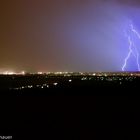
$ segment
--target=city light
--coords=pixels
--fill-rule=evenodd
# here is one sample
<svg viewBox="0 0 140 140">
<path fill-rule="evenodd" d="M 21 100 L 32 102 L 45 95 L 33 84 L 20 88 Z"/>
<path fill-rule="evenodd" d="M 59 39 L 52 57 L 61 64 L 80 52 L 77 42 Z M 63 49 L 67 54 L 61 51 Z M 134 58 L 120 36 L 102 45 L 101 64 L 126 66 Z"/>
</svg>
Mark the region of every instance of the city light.
<svg viewBox="0 0 140 140">
<path fill-rule="evenodd" d="M 36 74 L 42 75 L 43 73 L 44 72 L 39 72 Z"/>
<path fill-rule="evenodd" d="M 79 80 L 79 84 L 83 84 L 81 85 L 84 86 L 83 83 L 85 83 L 85 84 L 90 82 L 91 84 L 93 81 L 93 86 L 95 82 L 102 85 L 104 83 L 108 84 L 106 85 L 113 83 L 118 85 L 123 86 L 125 82 L 131 83 L 132 82 L 136 80 L 140 77 L 140 73 L 138 72 L 115 72 L 117 73 L 109 72 L 97 72 L 91 73 L 83 72 L 81 76 L 81 72 L 65 73 L 67 72 L 58 72 L 56 76 L 56 72 L 52 72 L 48 74 L 43 75 L 45 76 L 39 75 L 43 72 L 40 72 L 38 76 L 36 76 L 36 80 L 35 79 L 34 74 L 29 73 L 31 74 L 26 75 L 30 82 L 28 82 L 27 78 L 26 80 L 24 84 L 24 85 L 17 86 L 19 85 L 17 84 L 16 86 L 10 87 L 8 88 L 11 90 L 20 90 L 35 89 L 33 88 L 48 90 L 46 89 L 61 88 L 67 86 L 71 87 L 72 85 Z M 25 72 L 23 71 L 16 73 L 12 71 L 6 71 L 2 73 L 6 75 L 11 75 L 12 81 L 10 82 L 15 82 L 18 75 L 24 77 Z M 39 77 L 40 77 L 40 79 L 37 83 L 35 82 Z M 70 76 L 68 80 L 66 76 L 67 75 L 69 75 Z M 46 75 L 47 77 L 47 82 L 46 79 Z M 73 84 L 69 84 L 72 83 L 74 83 Z M 58 85 L 60 86 L 57 86 Z"/>
<path fill-rule="evenodd" d="M 25 71 L 22 71 L 21 74 L 24 75 L 25 75 Z"/>
<path fill-rule="evenodd" d="M 11 71 L 6 71 L 2 73 L 4 74 L 2 75 L 12 75 L 17 74 L 15 72 Z"/>
<path fill-rule="evenodd" d="M 53 83 L 54 86 L 55 84 L 55 86 L 59 84 L 57 83 Z"/>
</svg>

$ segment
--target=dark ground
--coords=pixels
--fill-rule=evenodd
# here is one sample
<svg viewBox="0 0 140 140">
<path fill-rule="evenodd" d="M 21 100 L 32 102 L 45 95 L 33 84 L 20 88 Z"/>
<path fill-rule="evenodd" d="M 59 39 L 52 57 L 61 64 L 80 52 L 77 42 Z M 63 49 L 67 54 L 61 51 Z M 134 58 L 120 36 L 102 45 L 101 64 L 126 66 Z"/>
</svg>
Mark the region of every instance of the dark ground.
<svg viewBox="0 0 140 140">
<path fill-rule="evenodd" d="M 139 111 L 140 113 L 140 97 L 135 93 L 139 93 L 139 81 L 130 84 L 128 83 L 123 86 L 114 85 L 108 86 L 103 85 L 89 86 L 89 84 L 84 87 L 82 86 L 76 86 L 69 88 L 63 88 L 42 89 L 28 89 L 20 91 L 9 90 L 1 90 L 0 105 L 0 135 L 12 135 L 14 139 L 23 140 L 30 139 L 45 139 L 49 140 L 54 139 L 72 139 L 76 140 L 83 139 L 117 139 L 126 139 L 130 138 L 135 139 L 139 137 L 140 116 Z"/>
</svg>

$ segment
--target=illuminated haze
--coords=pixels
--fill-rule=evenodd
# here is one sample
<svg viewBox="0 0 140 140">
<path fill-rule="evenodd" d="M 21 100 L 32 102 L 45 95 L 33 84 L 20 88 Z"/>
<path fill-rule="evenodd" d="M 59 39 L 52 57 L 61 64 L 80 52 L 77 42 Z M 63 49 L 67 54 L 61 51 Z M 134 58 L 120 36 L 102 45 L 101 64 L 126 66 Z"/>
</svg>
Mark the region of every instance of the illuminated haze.
<svg viewBox="0 0 140 140">
<path fill-rule="evenodd" d="M 121 71 L 122 65 L 124 64 L 124 60 L 128 53 L 128 41 L 123 31 L 128 29 L 130 19 L 132 21 L 136 29 L 140 32 L 140 4 L 139 0 L 68 0 L 19 0 L 15 0 L 9 1 L 1 0 L 0 5 L 0 15 L 1 19 L 0 26 L 0 70 L 8 69 L 17 71 L 24 70 L 31 72 L 32 71 L 84 71 L 90 72 L 93 71 Z M 134 60 L 130 58 L 127 69 L 133 71 L 137 70 Z M 136 40 L 136 46 L 140 45 L 139 40 Z"/>
</svg>

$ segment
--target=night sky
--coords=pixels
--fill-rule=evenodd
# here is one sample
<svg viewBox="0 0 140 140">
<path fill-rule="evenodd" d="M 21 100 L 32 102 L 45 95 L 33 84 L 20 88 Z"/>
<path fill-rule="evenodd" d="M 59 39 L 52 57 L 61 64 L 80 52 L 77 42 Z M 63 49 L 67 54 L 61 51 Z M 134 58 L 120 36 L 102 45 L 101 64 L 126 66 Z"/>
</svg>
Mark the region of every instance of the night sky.
<svg viewBox="0 0 140 140">
<path fill-rule="evenodd" d="M 23 70 L 31 72 L 34 71 L 41 71 L 45 72 L 50 71 L 85 71 L 89 72 L 94 71 L 121 71 L 122 65 L 124 64 L 124 60 L 127 55 L 129 50 L 128 46 L 129 46 L 127 38 L 125 36 L 124 31 L 128 30 L 130 20 L 132 21 L 136 29 L 140 32 L 140 0 L 0 0 L 0 70 L 12 70 L 19 71 Z M 130 57 L 126 70 L 130 70 L 134 71 L 137 70 L 134 60 Z M 140 46 L 140 41 L 137 39 L 135 44 Z"/>
</svg>

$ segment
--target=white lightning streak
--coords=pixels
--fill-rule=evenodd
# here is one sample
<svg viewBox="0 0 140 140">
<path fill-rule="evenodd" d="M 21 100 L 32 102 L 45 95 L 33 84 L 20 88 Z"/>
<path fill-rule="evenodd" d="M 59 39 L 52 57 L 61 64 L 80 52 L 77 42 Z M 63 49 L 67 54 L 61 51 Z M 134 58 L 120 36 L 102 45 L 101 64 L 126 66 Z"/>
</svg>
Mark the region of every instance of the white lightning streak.
<svg viewBox="0 0 140 140">
<path fill-rule="evenodd" d="M 122 68 L 122 71 L 124 71 L 126 67 L 127 63 L 127 62 L 129 58 L 132 53 L 132 42 L 130 36 L 128 36 L 129 46 L 129 52 L 126 58 L 125 57 L 125 62 Z"/>
<path fill-rule="evenodd" d="M 126 71 L 125 70 L 127 66 L 128 59 L 130 58 L 131 54 L 133 54 L 136 60 L 136 64 L 137 64 L 138 71 L 140 71 L 139 57 L 139 53 L 137 48 L 135 44 L 130 35 L 128 35 L 125 31 L 125 34 L 128 40 L 129 46 L 129 50 L 128 54 L 125 59 L 124 64 L 122 68 L 122 71 Z M 137 32 L 132 23 L 130 23 L 130 31 L 136 35 L 136 36 L 140 41 L 140 34 Z M 135 53 L 134 51 L 135 49 Z"/>
<path fill-rule="evenodd" d="M 137 47 L 133 44 L 135 48 L 136 52 L 136 57 L 137 61 L 138 71 L 140 71 L 139 56 L 139 53 Z M 136 34 L 136 35 L 140 40 L 140 34 L 135 30 L 133 25 L 131 24 L 130 24 L 132 32 Z"/>
<path fill-rule="evenodd" d="M 135 30 L 133 25 L 131 23 L 130 25 L 132 32 L 134 32 L 137 36 L 140 40 L 140 34 Z"/>
</svg>

